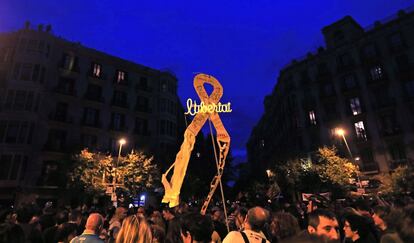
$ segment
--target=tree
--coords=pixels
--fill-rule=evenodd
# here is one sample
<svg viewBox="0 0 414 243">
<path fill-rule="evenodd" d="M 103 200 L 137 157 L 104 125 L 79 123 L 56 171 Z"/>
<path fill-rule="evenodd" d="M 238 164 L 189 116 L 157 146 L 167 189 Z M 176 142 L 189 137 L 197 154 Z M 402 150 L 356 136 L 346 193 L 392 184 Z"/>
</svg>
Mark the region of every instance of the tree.
<svg viewBox="0 0 414 243">
<path fill-rule="evenodd" d="M 138 192 L 143 191 L 150 190 L 160 185 L 160 174 L 156 165 L 153 161 L 153 157 L 148 157 L 141 152 L 135 152 L 133 151 L 124 157 L 120 157 L 119 162 L 110 155 L 105 155 L 98 153 L 91 152 L 85 149 L 74 156 L 75 164 L 74 168 L 70 174 L 70 181 L 72 186 L 79 186 L 83 188 L 88 192 L 96 193 L 100 193 L 104 192 L 107 186 L 112 185 L 114 179 L 116 178 L 116 183 L 119 187 L 123 188 L 132 195 L 136 195 Z"/>
<path fill-rule="evenodd" d="M 395 195 L 397 196 L 405 193 L 414 191 L 414 183 L 412 179 L 414 175 L 414 168 L 407 166 L 398 166 L 392 173 L 384 175 L 377 177 L 382 183 L 379 189 L 379 193 L 387 195 Z"/>
<path fill-rule="evenodd" d="M 347 190 L 351 184 L 351 179 L 355 177 L 359 172 L 358 167 L 353 164 L 349 160 L 338 156 L 336 148 L 323 147 L 318 149 L 315 158 L 299 159 L 294 159 L 283 162 L 276 163 L 273 172 L 276 175 L 278 183 L 286 194 L 294 194 L 298 191 L 315 193 L 328 190 L 330 191 L 343 190 Z"/>
</svg>

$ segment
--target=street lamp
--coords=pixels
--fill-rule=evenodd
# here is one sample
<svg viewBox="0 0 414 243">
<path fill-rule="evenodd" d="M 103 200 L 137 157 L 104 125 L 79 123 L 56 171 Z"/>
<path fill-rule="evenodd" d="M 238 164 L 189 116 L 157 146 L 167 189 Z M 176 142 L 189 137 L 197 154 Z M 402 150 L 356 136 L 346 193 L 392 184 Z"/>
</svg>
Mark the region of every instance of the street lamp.
<svg viewBox="0 0 414 243">
<path fill-rule="evenodd" d="M 361 158 L 357 157 L 357 159 L 354 159 L 354 158 L 351 151 L 346 139 L 345 134 L 345 130 L 341 128 L 336 128 L 336 132 L 335 130 L 336 135 L 341 136 L 345 144 L 350 157 L 352 162 L 356 165 L 357 165 L 356 160 L 358 160 Z M 362 188 L 362 186 L 359 175 L 357 174 L 358 187 L 361 188 Z"/>
<path fill-rule="evenodd" d="M 116 195 L 116 187 L 117 169 L 118 167 L 121 154 L 122 148 L 123 145 L 126 144 L 126 140 L 123 138 L 122 138 L 118 141 L 119 143 L 119 150 L 117 159 L 116 166 L 114 169 L 113 187 L 113 190 L 112 199 L 114 202 L 114 203 L 115 208 L 117 203 L 115 199 L 116 199 L 114 195 Z"/>
</svg>

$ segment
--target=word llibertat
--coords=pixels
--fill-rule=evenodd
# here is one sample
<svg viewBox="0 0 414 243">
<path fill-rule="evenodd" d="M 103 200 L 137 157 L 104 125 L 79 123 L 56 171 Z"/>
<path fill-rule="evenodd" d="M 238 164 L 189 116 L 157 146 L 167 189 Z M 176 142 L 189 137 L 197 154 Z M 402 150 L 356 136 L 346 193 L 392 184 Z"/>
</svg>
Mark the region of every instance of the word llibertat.
<svg viewBox="0 0 414 243">
<path fill-rule="evenodd" d="M 216 104 L 210 104 L 206 105 L 203 101 L 199 104 L 197 104 L 197 101 L 191 99 L 187 99 L 187 112 L 185 112 L 186 116 L 188 114 L 194 116 L 198 113 L 214 113 L 212 112 L 221 113 L 228 113 L 232 112 L 231 105 L 230 101 L 226 104 L 221 104 L 223 103 L 219 102 Z"/>
</svg>

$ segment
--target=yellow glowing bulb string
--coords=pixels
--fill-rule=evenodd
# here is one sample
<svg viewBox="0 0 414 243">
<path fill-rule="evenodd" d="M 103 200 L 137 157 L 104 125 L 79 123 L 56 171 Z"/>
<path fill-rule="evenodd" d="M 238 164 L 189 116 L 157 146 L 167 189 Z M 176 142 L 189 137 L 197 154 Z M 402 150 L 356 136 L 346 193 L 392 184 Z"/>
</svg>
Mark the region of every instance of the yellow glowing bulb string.
<svg viewBox="0 0 414 243">
<path fill-rule="evenodd" d="M 169 203 L 170 208 L 179 205 L 179 197 L 181 188 L 188 165 L 189 159 L 194 146 L 196 136 L 208 119 L 210 119 L 217 132 L 216 139 L 219 149 L 219 154 L 217 163 L 218 171 L 216 175 L 213 179 L 210 185 L 210 191 L 202 206 L 201 214 L 205 214 L 208 205 L 218 185 L 221 181 L 221 177 L 223 173 L 225 162 L 230 146 L 230 137 L 225 128 L 217 112 L 213 111 L 214 112 L 198 112 L 192 121 L 188 126 L 184 133 L 184 140 L 176 156 L 175 161 L 170 167 L 162 176 L 162 182 L 164 186 L 165 192 L 162 202 L 165 203 Z M 200 99 L 207 107 L 217 105 L 223 94 L 223 88 L 217 79 L 209 75 L 203 74 L 198 74 L 194 79 L 194 87 Z M 205 82 L 213 86 L 213 90 L 210 96 L 208 95 L 204 86 Z M 169 182 L 167 178 L 167 175 L 174 166 L 173 174 Z"/>
</svg>

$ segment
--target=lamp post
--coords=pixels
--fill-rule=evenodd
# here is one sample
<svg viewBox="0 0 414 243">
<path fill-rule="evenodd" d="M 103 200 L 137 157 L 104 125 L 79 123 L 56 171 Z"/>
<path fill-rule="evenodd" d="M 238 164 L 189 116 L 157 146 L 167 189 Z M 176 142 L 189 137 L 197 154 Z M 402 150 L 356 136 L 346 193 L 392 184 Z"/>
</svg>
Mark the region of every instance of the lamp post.
<svg viewBox="0 0 414 243">
<path fill-rule="evenodd" d="M 345 134 L 345 130 L 341 128 L 337 128 L 335 132 L 336 132 L 336 135 L 341 136 L 345 144 L 350 157 L 352 162 L 353 163 L 357 166 L 356 161 L 353 156 L 349 146 L 346 139 Z M 359 175 L 357 172 L 357 178 L 358 188 L 362 188 L 362 186 Z M 358 159 L 359 161 L 359 156 Z"/>
<path fill-rule="evenodd" d="M 116 195 L 116 185 L 117 171 L 121 154 L 122 148 L 122 147 L 126 142 L 127 141 L 123 138 L 122 138 L 118 141 L 119 143 L 119 148 L 117 160 L 116 165 L 114 169 L 113 187 L 113 190 L 111 198 L 113 200 L 113 204 L 116 208 L 117 204 Z"/>
</svg>

